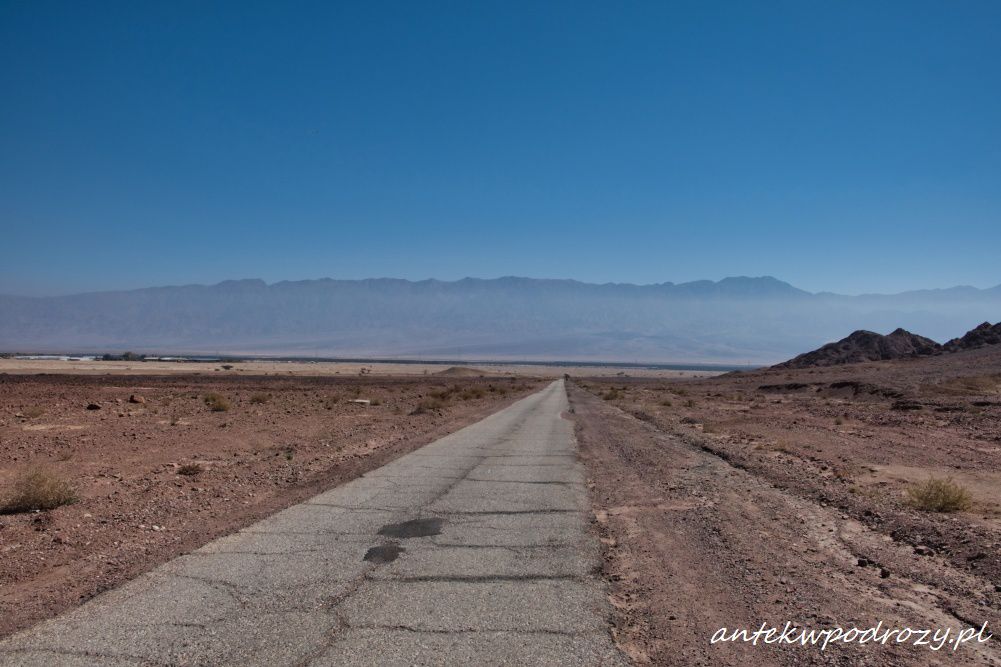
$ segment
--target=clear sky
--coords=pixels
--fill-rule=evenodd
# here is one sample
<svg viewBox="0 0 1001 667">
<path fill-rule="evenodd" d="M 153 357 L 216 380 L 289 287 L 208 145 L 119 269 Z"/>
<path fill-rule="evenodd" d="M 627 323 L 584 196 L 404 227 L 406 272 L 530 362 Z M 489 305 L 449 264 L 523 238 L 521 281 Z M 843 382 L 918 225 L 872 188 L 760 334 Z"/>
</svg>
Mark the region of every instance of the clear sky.
<svg viewBox="0 0 1001 667">
<path fill-rule="evenodd" d="M 397 277 L 449 279 L 509 275 L 643 283 L 772 274 L 805 289 L 850 293 L 970 284 L 984 288 L 1001 283 L 1001 1 L 545 2 L 61 2 L 0 0 L 0 293 L 45 294 L 256 277 L 266 279 Z"/>
</svg>

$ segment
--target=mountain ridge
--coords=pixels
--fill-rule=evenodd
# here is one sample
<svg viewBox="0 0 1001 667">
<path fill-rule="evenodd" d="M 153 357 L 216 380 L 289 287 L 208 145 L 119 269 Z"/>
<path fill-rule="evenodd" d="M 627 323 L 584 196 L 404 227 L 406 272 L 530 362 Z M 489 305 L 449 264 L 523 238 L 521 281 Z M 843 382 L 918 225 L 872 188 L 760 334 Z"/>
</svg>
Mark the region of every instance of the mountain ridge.
<svg viewBox="0 0 1001 667">
<path fill-rule="evenodd" d="M 0 296 L 0 350 L 35 351 L 133 351 L 336 356 L 418 356 L 430 354 L 505 358 L 677 362 L 774 363 L 858 329 L 887 330 L 901 326 L 947 341 L 961 325 L 970 328 L 1001 313 L 1001 287 L 961 292 L 926 290 L 887 295 L 850 296 L 808 292 L 770 276 L 641 285 L 508 276 L 494 279 L 470 278 L 454 281 L 378 278 L 359 280 L 322 279 L 268 283 L 258 278 L 230 280 L 211 285 L 194 284 L 52 296 Z"/>
<path fill-rule="evenodd" d="M 417 280 L 389 277 L 375 277 L 355 279 L 347 279 L 326 277 L 295 280 L 282 280 L 269 283 L 260 278 L 243 278 L 227 279 L 214 283 L 191 283 L 147 286 L 116 290 L 94 290 L 64 294 L 34 296 L 0 292 L 0 298 L 44 299 L 65 298 L 101 294 L 114 294 L 152 290 L 191 288 L 205 288 L 248 285 L 270 288 L 281 286 L 317 283 L 367 283 L 378 282 L 401 283 L 413 285 L 430 284 L 451 285 L 463 283 L 519 282 L 548 283 L 595 287 L 674 288 L 692 289 L 696 287 L 730 285 L 751 283 L 776 285 L 791 292 L 815 296 L 850 298 L 866 298 L 897 297 L 917 295 L 939 295 L 945 293 L 1001 293 L 1001 283 L 992 287 L 980 288 L 968 285 L 959 285 L 941 288 L 927 288 L 884 293 L 872 292 L 850 295 L 825 290 L 813 292 L 796 287 L 790 283 L 771 276 L 728 276 L 718 280 L 704 279 L 680 282 L 665 281 L 660 283 L 592 282 L 569 278 L 535 278 L 524 276 L 507 275 L 494 278 L 483 278 L 468 276 L 454 280 L 431 278 Z"/>
</svg>

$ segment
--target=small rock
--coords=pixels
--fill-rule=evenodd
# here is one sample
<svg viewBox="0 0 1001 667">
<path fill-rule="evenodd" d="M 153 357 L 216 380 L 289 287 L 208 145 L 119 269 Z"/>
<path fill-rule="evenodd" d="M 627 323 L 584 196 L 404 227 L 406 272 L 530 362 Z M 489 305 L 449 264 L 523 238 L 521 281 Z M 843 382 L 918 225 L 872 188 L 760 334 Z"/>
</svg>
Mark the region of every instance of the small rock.
<svg viewBox="0 0 1001 667">
<path fill-rule="evenodd" d="M 132 394 L 129 399 L 129 403 L 138 404 L 144 404 L 147 402 L 143 396 Z"/>
<path fill-rule="evenodd" d="M 95 403 L 89 403 L 86 407 L 87 410 L 100 410 L 101 406 Z"/>
<path fill-rule="evenodd" d="M 889 570 L 885 568 L 881 568 L 880 571 L 880 577 L 884 579 L 889 577 L 890 576 L 890 572 Z"/>
<path fill-rule="evenodd" d="M 914 547 L 914 554 L 922 556 L 931 556 L 936 553 L 930 548 L 926 546 L 922 545 L 918 545 Z"/>
</svg>

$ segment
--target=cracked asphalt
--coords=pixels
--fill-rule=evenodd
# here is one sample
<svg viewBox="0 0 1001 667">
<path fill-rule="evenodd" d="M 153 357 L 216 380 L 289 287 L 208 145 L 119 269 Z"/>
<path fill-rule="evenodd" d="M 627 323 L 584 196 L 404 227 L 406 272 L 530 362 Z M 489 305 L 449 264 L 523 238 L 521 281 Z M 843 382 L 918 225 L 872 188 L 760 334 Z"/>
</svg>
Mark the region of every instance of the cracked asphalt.
<svg viewBox="0 0 1001 667">
<path fill-rule="evenodd" d="M 0 663 L 7 665 L 525 665 L 625 665 L 610 637 L 607 592 L 595 573 L 600 562 L 597 540 L 588 530 L 589 504 L 571 423 L 560 416 L 569 407 L 561 380 L 501 411 L 359 478 L 187 554 L 60 617 L 0 642 Z"/>
</svg>

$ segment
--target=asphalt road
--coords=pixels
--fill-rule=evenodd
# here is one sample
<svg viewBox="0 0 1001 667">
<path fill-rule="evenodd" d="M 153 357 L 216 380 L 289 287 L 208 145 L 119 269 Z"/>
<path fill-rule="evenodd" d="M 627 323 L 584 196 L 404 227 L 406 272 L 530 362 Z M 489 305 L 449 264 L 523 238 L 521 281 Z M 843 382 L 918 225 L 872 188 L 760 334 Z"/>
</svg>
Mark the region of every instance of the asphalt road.
<svg viewBox="0 0 1001 667">
<path fill-rule="evenodd" d="M 361 477 L 177 559 L 73 611 L 0 642 L 0 665 L 624 665 L 609 637 L 606 591 L 593 573 L 599 561 L 596 540 L 588 531 L 588 503 L 570 421 L 560 418 L 568 403 L 562 380 L 500 412 Z"/>
</svg>

